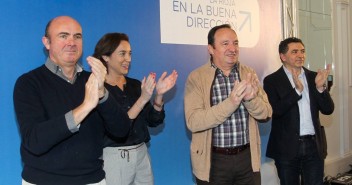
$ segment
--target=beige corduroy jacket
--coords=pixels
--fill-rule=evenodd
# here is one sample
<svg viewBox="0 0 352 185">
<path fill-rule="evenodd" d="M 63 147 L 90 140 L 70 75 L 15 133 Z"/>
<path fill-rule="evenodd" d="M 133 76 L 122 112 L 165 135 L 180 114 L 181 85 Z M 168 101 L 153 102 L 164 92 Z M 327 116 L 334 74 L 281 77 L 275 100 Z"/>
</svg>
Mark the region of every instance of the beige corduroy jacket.
<svg viewBox="0 0 352 185">
<path fill-rule="evenodd" d="M 191 151 L 191 157 L 193 172 L 198 179 L 205 181 L 209 181 L 210 170 L 211 152 L 212 128 L 216 127 L 224 122 L 238 107 L 233 106 L 229 98 L 216 105 L 211 107 L 211 89 L 215 74 L 215 68 L 211 67 L 211 63 L 209 61 L 208 63 L 191 72 L 186 81 L 184 103 L 185 109 L 185 116 L 188 129 L 192 132 Z M 261 146 L 257 120 L 266 120 L 270 118 L 272 114 L 272 109 L 269 103 L 267 96 L 261 86 L 260 88 L 257 97 L 249 102 L 245 102 L 243 103 L 249 113 L 249 129 L 250 145 L 252 165 L 253 171 L 256 172 L 260 170 Z M 247 73 L 255 73 L 255 71 L 249 67 L 239 64 L 240 78 L 243 80 Z"/>
</svg>

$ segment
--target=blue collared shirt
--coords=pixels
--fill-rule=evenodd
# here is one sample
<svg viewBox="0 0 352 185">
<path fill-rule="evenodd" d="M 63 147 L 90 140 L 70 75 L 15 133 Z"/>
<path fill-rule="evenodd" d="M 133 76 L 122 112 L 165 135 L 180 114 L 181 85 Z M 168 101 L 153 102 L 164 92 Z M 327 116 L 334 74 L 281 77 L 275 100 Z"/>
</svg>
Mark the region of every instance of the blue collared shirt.
<svg viewBox="0 0 352 185">
<path fill-rule="evenodd" d="M 306 77 L 303 69 L 302 67 L 300 75 L 298 76 L 304 87 L 302 92 L 300 92 L 296 89 L 297 94 L 302 95 L 302 97 L 298 102 L 300 118 L 300 135 L 313 135 L 316 133 L 315 132 L 311 115 L 310 105 L 309 90 L 309 89 Z M 295 86 L 291 72 L 284 66 L 283 67 L 285 72 L 288 77 L 293 88 L 295 88 Z"/>
</svg>

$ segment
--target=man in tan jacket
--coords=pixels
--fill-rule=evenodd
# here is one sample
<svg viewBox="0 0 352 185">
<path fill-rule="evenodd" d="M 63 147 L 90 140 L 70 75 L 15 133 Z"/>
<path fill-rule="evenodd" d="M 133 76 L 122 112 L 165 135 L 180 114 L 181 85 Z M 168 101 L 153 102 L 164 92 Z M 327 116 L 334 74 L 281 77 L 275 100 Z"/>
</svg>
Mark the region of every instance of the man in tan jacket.
<svg viewBox="0 0 352 185">
<path fill-rule="evenodd" d="M 239 42 L 236 33 L 228 24 L 213 27 L 209 32 L 208 37 L 208 50 L 211 57 L 209 62 L 193 71 L 189 76 L 186 83 L 184 100 L 186 121 L 188 129 L 192 132 L 191 152 L 192 168 L 198 185 L 228 185 L 241 184 L 245 185 L 260 184 L 260 160 L 261 156 L 260 149 L 260 139 L 257 120 L 268 120 L 272 114 L 272 110 L 267 97 L 263 89 L 259 86 L 259 82 L 256 74 L 254 70 L 239 63 Z"/>
</svg>

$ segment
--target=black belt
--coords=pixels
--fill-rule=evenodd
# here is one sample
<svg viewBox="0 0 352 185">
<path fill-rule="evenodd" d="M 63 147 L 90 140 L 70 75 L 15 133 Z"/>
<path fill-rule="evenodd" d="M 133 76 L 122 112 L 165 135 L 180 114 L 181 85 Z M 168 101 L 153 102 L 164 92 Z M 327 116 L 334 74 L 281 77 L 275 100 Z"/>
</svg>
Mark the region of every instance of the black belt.
<svg viewBox="0 0 352 185">
<path fill-rule="evenodd" d="M 299 137 L 299 141 L 311 140 L 315 139 L 315 135 L 304 135 Z"/>
<path fill-rule="evenodd" d="M 213 152 L 216 153 L 227 155 L 235 155 L 241 152 L 250 147 L 250 146 L 249 142 L 248 144 L 240 146 L 234 147 L 224 147 L 226 148 L 221 147 L 217 147 L 213 146 L 212 149 Z"/>
</svg>

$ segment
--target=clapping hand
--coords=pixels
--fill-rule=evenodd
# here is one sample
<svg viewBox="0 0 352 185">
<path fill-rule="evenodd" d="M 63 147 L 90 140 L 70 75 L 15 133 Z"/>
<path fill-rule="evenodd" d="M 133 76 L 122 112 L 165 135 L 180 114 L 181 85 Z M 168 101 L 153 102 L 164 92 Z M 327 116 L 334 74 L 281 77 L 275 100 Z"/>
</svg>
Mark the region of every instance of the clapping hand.
<svg viewBox="0 0 352 185">
<path fill-rule="evenodd" d="M 295 88 L 300 92 L 302 92 L 304 88 L 304 87 L 301 80 L 299 78 L 300 72 L 301 74 L 301 69 L 292 68 L 291 71 L 293 81 L 295 85 Z"/>
<path fill-rule="evenodd" d="M 90 109 L 93 109 L 98 103 L 99 98 L 98 93 L 98 81 L 95 75 L 93 74 L 92 73 L 89 77 L 89 78 L 85 85 L 85 94 L 84 103 L 87 105 L 89 105 Z"/>
<path fill-rule="evenodd" d="M 168 91 L 172 88 L 173 88 L 176 83 L 176 82 L 178 75 L 176 71 L 177 70 L 173 70 L 173 71 L 170 75 L 166 77 L 167 73 L 168 72 L 164 72 L 159 79 L 156 85 L 156 91 L 157 95 L 162 95 Z"/>
<path fill-rule="evenodd" d="M 248 101 L 249 101 L 253 99 L 257 96 L 258 90 L 259 81 L 257 75 L 255 74 L 248 73 L 246 79 L 245 78 L 246 84 L 246 88 L 244 92 L 245 96 L 244 95 L 243 100 Z"/>
<path fill-rule="evenodd" d="M 326 82 L 326 81 L 331 69 L 331 64 L 328 64 L 327 67 L 327 69 L 322 69 L 324 70 L 319 69 L 317 73 L 317 75 L 315 79 L 316 88 L 321 91 L 325 90 L 324 89 L 324 86 Z"/>
<path fill-rule="evenodd" d="M 244 92 L 246 89 L 246 81 L 242 81 L 240 82 L 237 80 L 236 79 L 233 90 L 231 92 L 230 96 L 231 100 L 233 103 L 233 104 L 237 106 L 241 104 L 242 100 L 243 99 L 245 95 Z"/>
<path fill-rule="evenodd" d="M 143 78 L 141 88 L 142 92 L 141 93 L 141 97 L 144 102 L 142 103 L 145 103 L 149 101 L 152 95 L 156 85 L 155 80 L 156 73 L 150 73 L 147 78 L 145 77 Z"/>
<path fill-rule="evenodd" d="M 106 68 L 100 60 L 96 58 L 89 56 L 88 58 L 87 56 L 87 61 L 91 68 L 91 70 L 95 77 L 98 82 L 99 94 L 100 99 L 103 95 L 104 97 L 105 89 L 104 85 L 106 74 L 107 74 L 107 70 Z"/>
</svg>

